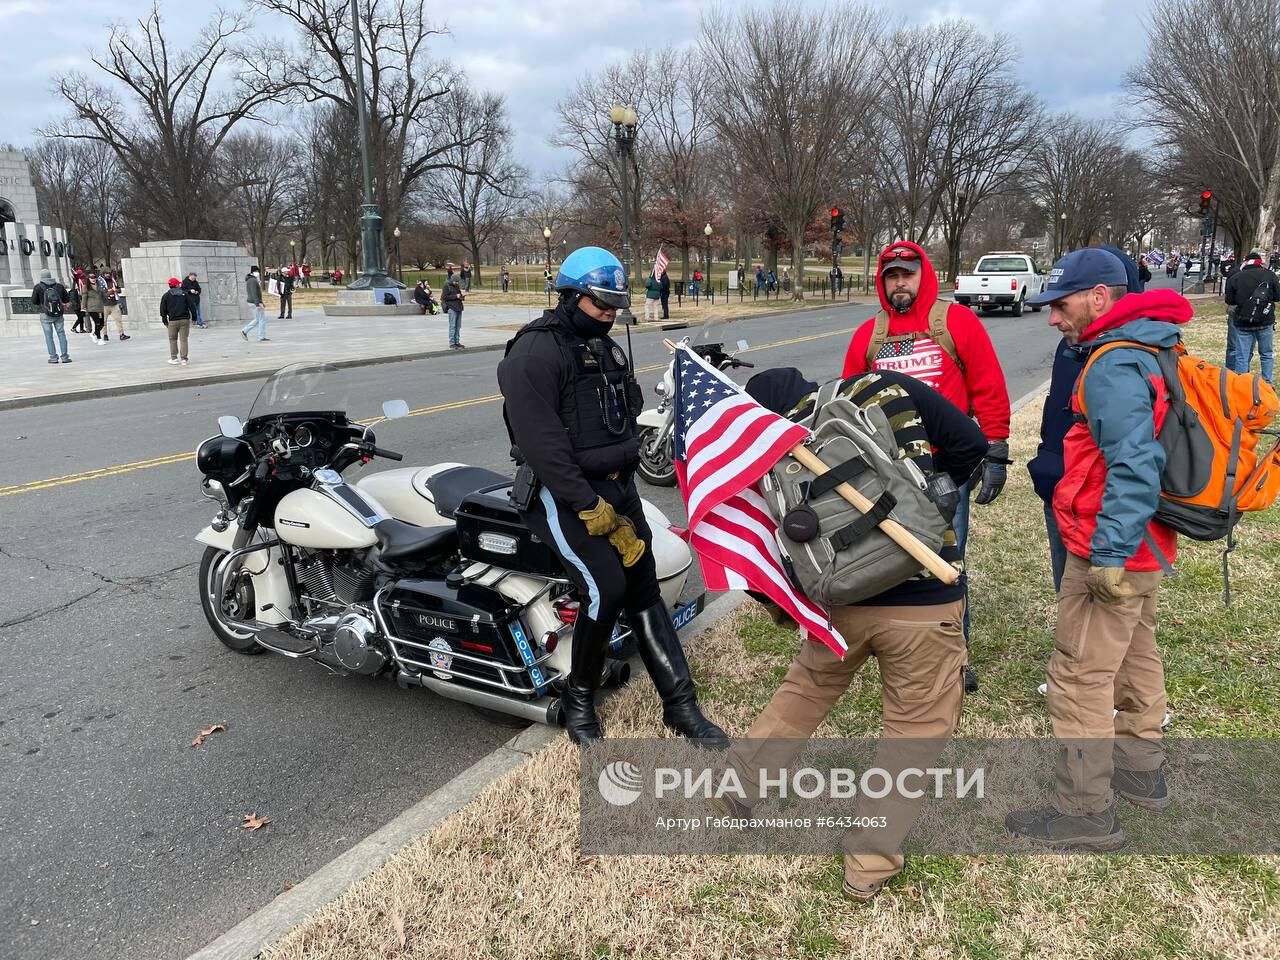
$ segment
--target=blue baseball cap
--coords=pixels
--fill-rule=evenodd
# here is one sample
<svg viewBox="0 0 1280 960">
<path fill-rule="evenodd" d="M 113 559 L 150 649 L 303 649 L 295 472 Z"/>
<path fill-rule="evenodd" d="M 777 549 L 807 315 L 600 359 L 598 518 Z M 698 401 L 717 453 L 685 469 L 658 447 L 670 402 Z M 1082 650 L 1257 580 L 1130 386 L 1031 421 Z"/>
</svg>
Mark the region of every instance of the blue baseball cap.
<svg viewBox="0 0 1280 960">
<path fill-rule="evenodd" d="M 1043 292 L 1027 299 L 1027 305 L 1041 305 L 1053 302 L 1075 292 L 1090 289 L 1097 285 L 1128 287 L 1129 280 L 1123 263 L 1112 253 L 1096 248 L 1086 248 L 1071 252 L 1056 262 L 1050 273 L 1048 283 Z"/>
</svg>

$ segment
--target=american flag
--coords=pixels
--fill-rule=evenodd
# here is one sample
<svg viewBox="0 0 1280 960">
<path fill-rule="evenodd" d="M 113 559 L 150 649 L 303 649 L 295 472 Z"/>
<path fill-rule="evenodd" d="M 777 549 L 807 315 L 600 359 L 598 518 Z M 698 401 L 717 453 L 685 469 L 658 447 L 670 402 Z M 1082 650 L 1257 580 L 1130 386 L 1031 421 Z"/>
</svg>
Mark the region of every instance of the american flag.
<svg viewBox="0 0 1280 960">
<path fill-rule="evenodd" d="M 760 479 L 787 451 L 808 438 L 809 430 L 765 409 L 682 344 L 676 351 L 674 377 L 676 402 L 675 461 L 677 476 L 689 517 L 688 540 L 700 557 L 705 583 L 710 590 L 748 589 L 766 594 L 798 623 L 808 637 L 821 641 L 842 657 L 848 649 L 843 639 L 831 624 L 828 613 L 798 591 L 785 573 L 776 537 L 777 525 L 756 485 Z"/>
<path fill-rule="evenodd" d="M 656 279 L 660 279 L 666 270 L 669 263 L 669 258 L 660 247 L 655 259 L 653 274 Z"/>
</svg>

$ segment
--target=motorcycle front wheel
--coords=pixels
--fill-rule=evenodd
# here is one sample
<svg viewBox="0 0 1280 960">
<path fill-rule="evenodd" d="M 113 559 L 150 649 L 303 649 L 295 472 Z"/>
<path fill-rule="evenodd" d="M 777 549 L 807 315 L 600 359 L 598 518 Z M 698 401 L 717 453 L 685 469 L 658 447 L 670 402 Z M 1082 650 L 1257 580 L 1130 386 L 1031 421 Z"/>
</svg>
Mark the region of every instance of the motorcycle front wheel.
<svg viewBox="0 0 1280 960">
<path fill-rule="evenodd" d="M 677 482 L 674 461 L 673 436 L 669 435 L 665 442 L 658 444 L 659 428 L 650 426 L 642 428 L 639 433 L 639 456 L 637 471 L 643 480 L 654 486 L 673 487 Z"/>
<path fill-rule="evenodd" d="M 218 564 L 227 552 L 209 545 L 202 556 L 198 577 L 201 605 L 209 626 L 220 641 L 231 650 L 246 655 L 256 655 L 267 652 L 257 644 L 253 633 L 235 630 L 222 612 L 221 605 L 213 596 L 213 576 Z M 251 611 L 253 607 L 252 583 L 246 583 L 241 589 L 248 592 L 242 598 Z"/>
</svg>

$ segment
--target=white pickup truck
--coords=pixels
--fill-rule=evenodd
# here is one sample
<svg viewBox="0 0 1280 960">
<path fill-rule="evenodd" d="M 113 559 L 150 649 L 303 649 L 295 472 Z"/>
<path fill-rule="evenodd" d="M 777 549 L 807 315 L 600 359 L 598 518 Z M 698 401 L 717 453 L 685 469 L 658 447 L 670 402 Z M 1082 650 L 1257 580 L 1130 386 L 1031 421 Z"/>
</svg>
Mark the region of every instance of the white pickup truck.
<svg viewBox="0 0 1280 960">
<path fill-rule="evenodd" d="M 958 275 L 954 281 L 954 300 L 961 305 L 979 307 L 984 311 L 1008 307 L 1014 317 L 1021 317 L 1026 299 L 1043 291 L 1048 279 L 1038 270 L 1032 257 L 1023 253 L 998 251 L 983 255 L 978 261 L 972 274 Z M 1039 312 L 1040 306 L 1031 306 L 1032 311 Z"/>
</svg>

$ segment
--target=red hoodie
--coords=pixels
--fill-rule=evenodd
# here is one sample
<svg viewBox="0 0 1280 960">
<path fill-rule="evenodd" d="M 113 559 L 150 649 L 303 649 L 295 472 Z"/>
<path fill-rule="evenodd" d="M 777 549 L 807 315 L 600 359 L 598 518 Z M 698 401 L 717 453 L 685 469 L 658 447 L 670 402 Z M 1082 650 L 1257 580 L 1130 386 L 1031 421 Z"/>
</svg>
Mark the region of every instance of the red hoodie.
<svg viewBox="0 0 1280 960">
<path fill-rule="evenodd" d="M 938 295 L 938 278 L 923 248 L 912 242 L 898 241 L 885 248 L 876 262 L 877 290 L 882 307 L 890 316 L 889 337 L 919 332 L 920 336 L 902 345 L 910 349 L 903 355 L 883 356 L 891 350 L 883 349 L 873 365 L 875 369 L 893 370 L 909 375 L 934 387 L 959 408 L 975 416 L 988 441 L 1006 441 L 1009 434 L 1010 404 L 1003 372 L 986 330 L 976 315 L 967 307 L 952 303 L 948 310 L 947 325 L 964 368 L 960 368 L 928 335 L 928 314 Z M 888 303 L 880 276 L 885 250 L 903 246 L 914 250 L 921 256 L 921 284 L 919 294 L 908 313 L 900 314 Z M 847 378 L 867 371 L 866 352 L 874 326 L 874 317 L 855 330 L 846 356 L 842 376 Z"/>
</svg>

